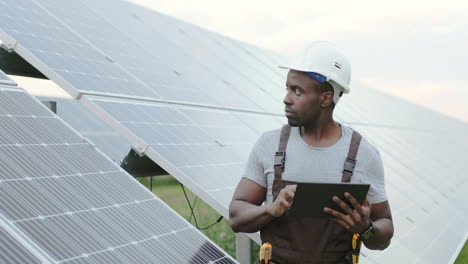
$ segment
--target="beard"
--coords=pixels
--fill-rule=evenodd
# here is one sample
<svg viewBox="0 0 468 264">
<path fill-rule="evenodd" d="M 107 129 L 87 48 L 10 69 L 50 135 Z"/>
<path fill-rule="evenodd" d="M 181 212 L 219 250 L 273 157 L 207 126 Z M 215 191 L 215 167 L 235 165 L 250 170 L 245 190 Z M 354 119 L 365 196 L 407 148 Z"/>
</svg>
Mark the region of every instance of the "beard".
<svg viewBox="0 0 468 264">
<path fill-rule="evenodd" d="M 298 127 L 302 125 L 302 123 L 299 118 L 295 115 L 291 116 L 287 116 L 289 126 L 294 127 Z"/>
<path fill-rule="evenodd" d="M 320 113 L 319 98 L 315 100 L 310 104 L 308 109 L 299 113 L 296 112 L 297 109 L 291 110 L 295 112 L 285 117 L 288 119 L 288 124 L 292 127 L 300 127 L 312 123 L 319 118 Z"/>
</svg>

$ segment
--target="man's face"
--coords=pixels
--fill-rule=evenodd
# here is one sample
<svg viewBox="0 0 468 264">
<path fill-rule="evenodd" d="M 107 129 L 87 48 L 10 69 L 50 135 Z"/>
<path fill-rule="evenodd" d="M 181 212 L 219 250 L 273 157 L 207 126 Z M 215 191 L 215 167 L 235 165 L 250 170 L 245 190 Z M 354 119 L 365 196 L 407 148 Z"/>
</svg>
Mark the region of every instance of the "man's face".
<svg viewBox="0 0 468 264">
<path fill-rule="evenodd" d="M 303 126 L 310 123 L 318 118 L 321 109 L 320 102 L 321 101 L 320 97 L 321 95 L 317 93 L 315 86 L 320 83 L 311 78 L 306 74 L 300 71 L 290 70 L 287 76 L 286 89 L 287 93 L 283 101 L 285 105 L 285 114 L 288 119 L 289 126 Z"/>
</svg>

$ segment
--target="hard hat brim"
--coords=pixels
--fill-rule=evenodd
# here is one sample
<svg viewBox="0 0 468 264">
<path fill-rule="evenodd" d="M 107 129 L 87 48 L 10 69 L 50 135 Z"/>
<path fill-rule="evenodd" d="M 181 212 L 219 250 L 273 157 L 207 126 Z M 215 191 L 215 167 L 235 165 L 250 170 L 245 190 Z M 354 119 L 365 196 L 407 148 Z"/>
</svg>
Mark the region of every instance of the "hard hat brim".
<svg viewBox="0 0 468 264">
<path fill-rule="evenodd" d="M 304 72 L 311 72 L 300 67 L 290 66 L 280 65 L 277 67 L 283 69 L 287 69 L 294 70 Z M 342 85 L 336 82 L 335 83 L 339 85 L 344 94 L 349 94 L 350 92 L 350 87 L 346 87 L 346 88 Z M 327 81 L 333 81 L 328 79 L 327 77 Z"/>
<path fill-rule="evenodd" d="M 289 69 L 294 70 L 307 72 L 308 71 L 300 67 L 290 66 L 281 65 L 279 66 L 278 67 L 278 68 L 285 69 Z"/>
</svg>

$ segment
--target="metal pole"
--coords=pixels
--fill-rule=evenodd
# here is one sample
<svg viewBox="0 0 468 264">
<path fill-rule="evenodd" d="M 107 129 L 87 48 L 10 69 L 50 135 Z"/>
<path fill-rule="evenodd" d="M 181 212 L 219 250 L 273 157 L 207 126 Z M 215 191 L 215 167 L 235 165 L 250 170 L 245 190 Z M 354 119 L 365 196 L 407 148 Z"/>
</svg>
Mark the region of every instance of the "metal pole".
<svg viewBox="0 0 468 264">
<path fill-rule="evenodd" d="M 251 264 L 251 241 L 249 237 L 245 234 L 241 233 L 237 233 L 236 236 L 236 257 L 237 261 L 241 264 Z"/>
<path fill-rule="evenodd" d="M 152 193 L 153 185 L 153 176 L 150 176 L 150 190 Z"/>
</svg>

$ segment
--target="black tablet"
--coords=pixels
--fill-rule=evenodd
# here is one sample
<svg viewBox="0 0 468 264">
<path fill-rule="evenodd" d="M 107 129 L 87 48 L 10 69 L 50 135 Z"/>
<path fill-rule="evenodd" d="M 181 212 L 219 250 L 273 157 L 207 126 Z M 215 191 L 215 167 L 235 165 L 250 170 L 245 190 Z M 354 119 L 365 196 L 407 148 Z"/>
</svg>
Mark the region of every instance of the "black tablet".
<svg viewBox="0 0 468 264">
<path fill-rule="evenodd" d="M 369 190 L 370 184 L 340 183 L 298 183 L 292 205 L 288 213 L 293 216 L 304 217 L 335 217 L 328 213 L 324 212 L 324 206 L 346 214 L 342 208 L 338 204 L 332 200 L 332 197 L 336 195 L 343 201 L 344 201 L 353 209 L 354 207 L 344 195 L 345 192 L 349 192 L 362 206 Z"/>
</svg>

